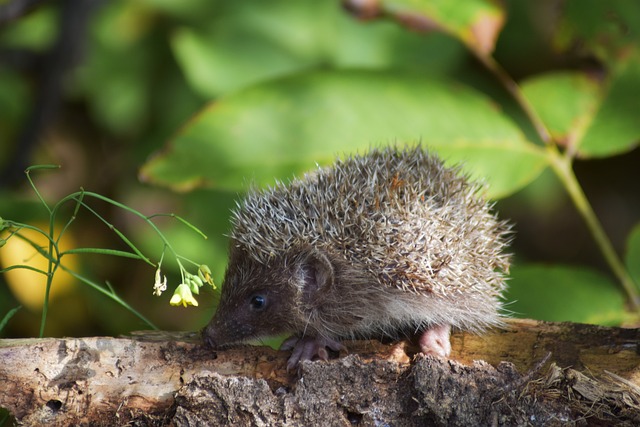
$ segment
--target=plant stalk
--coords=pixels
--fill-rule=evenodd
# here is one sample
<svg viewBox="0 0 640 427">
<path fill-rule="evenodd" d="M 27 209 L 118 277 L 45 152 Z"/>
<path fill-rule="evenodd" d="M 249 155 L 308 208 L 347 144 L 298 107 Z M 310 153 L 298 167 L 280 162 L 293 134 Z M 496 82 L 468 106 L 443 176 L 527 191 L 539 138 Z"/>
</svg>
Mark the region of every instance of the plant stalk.
<svg viewBox="0 0 640 427">
<path fill-rule="evenodd" d="M 631 305 L 636 312 L 640 312 L 640 296 L 633 280 L 629 275 L 602 226 L 577 180 L 572 168 L 571 158 L 564 156 L 563 157 L 555 146 L 549 146 L 548 149 L 551 167 L 559 178 L 562 181 L 578 211 L 586 223 L 602 254 L 612 271 L 619 281 L 629 298 Z"/>
<path fill-rule="evenodd" d="M 490 55 L 482 55 L 472 50 L 478 59 L 502 84 L 520 106 L 535 128 L 538 135 L 545 145 L 549 156 L 549 164 L 564 185 L 577 210 L 582 217 L 607 263 L 628 296 L 631 305 L 634 311 L 640 313 L 640 297 L 638 289 L 617 254 L 581 187 L 572 169 L 572 161 L 573 157 L 567 154 L 562 155 L 546 126 L 524 96 L 518 85 L 504 69 Z"/>
</svg>

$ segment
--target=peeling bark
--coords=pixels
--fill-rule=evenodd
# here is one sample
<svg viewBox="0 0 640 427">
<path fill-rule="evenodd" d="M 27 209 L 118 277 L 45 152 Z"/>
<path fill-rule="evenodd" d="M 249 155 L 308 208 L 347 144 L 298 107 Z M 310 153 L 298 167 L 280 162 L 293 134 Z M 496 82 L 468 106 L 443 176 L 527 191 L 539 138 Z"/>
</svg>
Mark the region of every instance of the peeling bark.
<svg viewBox="0 0 640 427">
<path fill-rule="evenodd" d="M 319 425 L 592 425 L 640 425 L 640 329 L 603 328 L 589 325 L 512 320 L 510 328 L 479 336 L 458 332 L 453 335 L 451 361 L 415 355 L 416 349 L 405 343 L 390 345 L 374 341 L 346 342 L 350 354 L 327 362 L 304 362 L 297 373 L 285 372 L 287 354 L 262 347 L 242 347 L 214 352 L 201 346 L 197 334 L 141 332 L 126 338 L 93 337 L 89 338 L 0 340 L 0 406 L 7 408 L 19 423 L 27 425 L 235 425 L 277 425 L 296 426 Z M 548 352 L 551 360 L 537 367 Z"/>
</svg>

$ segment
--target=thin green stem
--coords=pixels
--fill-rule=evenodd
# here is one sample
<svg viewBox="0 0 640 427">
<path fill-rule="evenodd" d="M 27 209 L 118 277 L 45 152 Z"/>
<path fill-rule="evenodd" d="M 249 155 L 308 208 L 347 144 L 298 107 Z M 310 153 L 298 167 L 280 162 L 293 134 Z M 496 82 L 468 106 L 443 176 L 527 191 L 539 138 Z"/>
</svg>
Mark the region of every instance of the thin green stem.
<svg viewBox="0 0 640 427">
<path fill-rule="evenodd" d="M 0 270 L 0 274 L 16 269 L 21 269 L 30 270 L 46 276 L 47 272 L 28 265 L 18 264 L 17 264 L 5 268 Z"/>
<path fill-rule="evenodd" d="M 105 285 L 106 285 L 110 293 L 115 294 L 115 290 L 111 284 L 110 281 L 105 281 Z"/>
<path fill-rule="evenodd" d="M 159 329 L 152 322 L 122 299 L 114 293 L 112 287 L 110 291 L 104 288 L 98 284 L 85 277 L 74 271 L 68 268 L 63 265 L 60 265 L 61 269 L 104 295 L 113 300 L 133 314 L 144 322 L 150 327 L 155 330 Z"/>
<path fill-rule="evenodd" d="M 49 295 L 53 277 L 59 265 L 60 259 L 60 255 L 57 244 L 52 238 L 54 231 L 53 221 L 51 219 L 49 234 L 36 227 L 11 221 L 9 221 L 12 226 L 19 229 L 12 233 L 30 244 L 36 251 L 47 259 L 47 272 L 24 265 L 19 267 L 39 272 L 45 274 L 46 278 L 45 296 L 43 304 L 43 310 L 41 318 L 40 331 L 39 330 L 40 337 L 44 337 L 44 330 L 48 308 Z M 29 229 L 37 232 L 46 237 L 48 241 L 48 251 L 46 251 L 30 239 L 19 233 L 21 229 Z"/>
<path fill-rule="evenodd" d="M 177 254 L 162 232 L 158 228 L 151 219 L 138 211 L 112 199 L 93 192 L 82 191 L 70 194 L 59 201 L 53 209 L 54 217 L 60 207 L 69 200 L 77 200 L 76 198 L 81 195 L 85 197 L 92 197 L 106 202 L 114 206 L 124 210 L 140 218 L 148 224 L 160 238 L 164 244 L 171 252 L 175 256 Z M 104 219 L 87 205 L 83 202 L 80 202 L 83 206 L 89 210 L 106 224 L 126 243 L 130 246 L 132 250 L 140 255 L 143 260 L 153 266 L 156 266 L 144 256 L 140 252 L 122 233 Z"/>
<path fill-rule="evenodd" d="M 54 215 L 50 215 L 50 224 L 48 236 L 49 238 L 49 243 L 48 254 L 51 254 L 48 258 L 47 277 L 46 281 L 45 296 L 43 304 L 43 308 L 40 327 L 39 336 L 41 339 L 44 335 L 44 331 L 46 323 L 46 319 L 48 312 L 48 306 L 50 293 L 53 277 L 59 265 L 59 253 L 57 245 L 53 239 L 55 228 L 54 219 Z M 50 256 L 54 254 L 55 249 L 55 256 Z"/>
<path fill-rule="evenodd" d="M 178 257 L 176 257 L 176 261 L 179 267 L 180 272 L 181 276 L 181 283 L 186 283 L 185 276 L 185 272 L 186 270 Z"/>
<path fill-rule="evenodd" d="M 22 307 L 23 306 L 17 306 L 9 311 L 0 321 L 0 332 L 4 329 L 6 325 L 9 321 Z M 0 421 L 0 425 L 5 425 L 1 423 Z"/>
<path fill-rule="evenodd" d="M 171 213 L 169 214 L 156 214 L 148 216 L 147 219 L 151 219 L 155 217 L 170 217 L 175 219 L 182 223 L 193 231 L 200 235 L 202 237 L 206 240 L 209 238 L 200 230 L 195 226 L 180 216 L 179 216 L 175 214 Z"/>
<path fill-rule="evenodd" d="M 29 174 L 32 170 L 60 168 L 53 165 L 30 166 L 25 172 L 28 180 L 34 192 L 49 214 L 49 228 L 48 233 L 35 227 L 7 221 L 10 226 L 14 226 L 19 229 L 13 232 L 29 242 L 34 248 L 48 260 L 47 272 L 27 266 L 13 266 L 4 270 L 0 270 L 0 273 L 15 268 L 27 268 L 38 272 L 47 276 L 47 281 L 40 328 L 40 337 L 44 336 L 44 331 L 48 310 L 48 305 L 53 276 L 59 267 L 77 279 L 112 299 L 138 317 L 151 327 L 157 329 L 155 325 L 134 309 L 116 294 L 109 283 L 107 283 L 108 290 L 64 266 L 61 262 L 62 256 L 71 254 L 90 253 L 113 255 L 142 260 L 155 267 L 156 265 L 152 262 L 120 231 L 97 212 L 84 202 L 86 196 L 101 200 L 141 218 L 153 229 L 164 245 L 161 261 L 164 256 L 164 252 L 167 248 L 175 257 L 180 267 L 183 283 L 185 279 L 185 270 L 178 255 L 164 235 L 151 219 L 156 216 L 169 216 L 176 219 L 205 238 L 208 237 L 189 222 L 174 214 L 163 214 L 151 216 L 146 216 L 136 210 L 114 200 L 96 193 L 88 192 L 83 189 L 68 195 L 60 200 L 52 208 L 46 203 Z M 129 252 L 99 248 L 81 248 L 60 252 L 58 245 L 63 235 L 75 220 L 79 211 L 80 207 L 84 207 L 106 225 L 125 243 L 130 247 L 133 252 Z M 72 215 L 62 228 L 56 240 L 55 231 L 56 217 L 63 205 L 72 200 L 76 202 Z M 48 238 L 48 251 L 36 245 L 31 241 L 18 233 L 21 227 L 35 230 Z M 181 258 L 190 262 L 185 258 Z"/>
<path fill-rule="evenodd" d="M 640 296 L 634 283 L 617 254 L 611 242 L 586 197 L 573 171 L 570 158 L 562 155 L 555 146 L 549 146 L 549 156 L 552 169 L 563 183 L 578 211 L 586 223 L 600 250 L 615 276 L 617 277 L 628 296 L 631 304 L 633 308 L 636 312 L 640 312 Z"/>
<path fill-rule="evenodd" d="M 67 229 L 68 229 L 75 220 L 79 211 L 80 206 L 82 205 L 82 201 L 84 197 L 84 194 L 82 193 L 76 200 L 77 201 L 73 213 L 69 219 L 60 232 L 56 241 L 56 243 L 59 243 Z M 83 192 L 83 188 L 81 191 Z"/>
<path fill-rule="evenodd" d="M 581 187 L 572 169 L 572 153 L 561 153 L 546 126 L 523 94 L 519 86 L 497 62 L 493 57 L 477 53 L 471 49 L 478 59 L 502 84 L 511 95 L 532 123 L 539 137 L 546 145 L 549 155 L 549 163 L 565 187 L 576 208 L 582 217 L 607 263 L 629 297 L 631 305 L 636 312 L 640 312 L 640 296 L 634 283 L 617 254 Z"/>
<path fill-rule="evenodd" d="M 187 262 L 196 267 L 199 267 L 200 265 L 200 264 L 195 262 L 190 259 L 180 255 L 177 255 L 176 258 Z"/>
<path fill-rule="evenodd" d="M 72 254 L 95 254 L 115 256 L 134 259 L 143 260 L 139 255 L 135 253 L 105 248 L 74 248 L 61 252 L 61 256 Z"/>
<path fill-rule="evenodd" d="M 26 241 L 36 248 L 39 247 L 29 239 L 21 235 L 19 232 L 22 229 L 27 229 L 32 230 L 46 237 L 49 242 L 53 242 L 53 241 L 48 234 L 39 228 L 31 225 L 15 222 L 10 220 L 6 220 L 10 228 L 14 228 L 17 230 L 12 230 L 11 235 L 16 234 L 20 238 Z"/>
<path fill-rule="evenodd" d="M 58 165 L 38 165 L 29 167 L 25 170 L 25 174 L 33 190 L 38 198 L 46 209 L 51 215 L 51 209 L 46 202 L 38 190 L 33 181 L 30 175 L 31 170 L 52 169 L 58 169 L 61 167 Z"/>
<path fill-rule="evenodd" d="M 546 146 L 555 145 L 550 133 L 545 124 L 533 108 L 529 102 L 524 96 L 519 86 L 512 78 L 493 57 L 475 52 L 472 48 L 471 51 L 480 62 L 501 82 L 503 86 L 515 100 L 535 128 L 536 132 Z"/>
<path fill-rule="evenodd" d="M 150 265 L 155 267 L 155 264 L 145 256 L 122 232 L 109 222 L 96 211 L 84 203 L 79 201 L 79 203 L 89 211 L 96 217 L 102 221 L 112 231 L 126 244 L 131 248 L 140 259 L 144 261 Z"/>
</svg>

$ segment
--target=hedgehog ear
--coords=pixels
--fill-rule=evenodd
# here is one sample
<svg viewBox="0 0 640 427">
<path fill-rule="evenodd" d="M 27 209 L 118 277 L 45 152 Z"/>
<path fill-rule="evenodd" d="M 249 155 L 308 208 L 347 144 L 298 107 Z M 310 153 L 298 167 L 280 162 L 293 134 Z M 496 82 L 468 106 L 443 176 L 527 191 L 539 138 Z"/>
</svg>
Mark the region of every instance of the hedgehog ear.
<svg viewBox="0 0 640 427">
<path fill-rule="evenodd" d="M 309 303 L 322 299 L 325 294 L 332 288 L 334 279 L 334 270 L 330 261 L 326 255 L 320 251 L 316 250 L 310 250 L 301 260 L 301 274 L 303 297 L 304 302 Z"/>
</svg>

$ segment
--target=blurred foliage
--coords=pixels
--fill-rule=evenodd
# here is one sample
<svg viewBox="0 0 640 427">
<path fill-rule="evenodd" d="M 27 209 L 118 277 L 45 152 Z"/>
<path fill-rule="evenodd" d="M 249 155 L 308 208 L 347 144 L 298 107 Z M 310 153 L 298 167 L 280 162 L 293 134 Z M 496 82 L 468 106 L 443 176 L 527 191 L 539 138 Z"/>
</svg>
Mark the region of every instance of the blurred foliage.
<svg viewBox="0 0 640 427">
<path fill-rule="evenodd" d="M 511 282 L 518 284 L 510 290 L 511 301 L 505 308 L 518 314 L 527 313 L 534 313 L 542 319 L 550 321 L 569 321 L 607 325 L 611 326 L 618 325 L 627 320 L 628 316 L 621 310 L 624 302 L 622 294 L 617 290 L 616 285 L 609 277 L 598 272 L 585 268 L 581 269 L 556 265 L 546 265 L 528 264 L 518 266 L 514 269 Z M 560 295 L 566 298 L 549 298 L 554 295 Z M 535 288 L 535 292 L 530 291 Z"/>
<path fill-rule="evenodd" d="M 330 163 L 337 152 L 363 150 L 375 143 L 391 141 L 410 141 L 419 139 L 426 145 L 455 162 L 464 161 L 479 176 L 487 179 L 490 193 L 495 196 L 513 193 L 538 175 L 545 162 L 543 154 L 528 146 L 520 130 L 488 99 L 480 93 L 441 78 L 411 73 L 340 70 L 334 71 L 306 72 L 302 75 L 256 86 L 222 99 L 208 107 L 182 131 L 166 152 L 147 162 L 142 171 L 143 179 L 185 191 L 198 186 L 239 189 L 245 184 L 243 177 L 251 176 L 253 183 L 274 183 L 274 177 L 287 178 L 293 171 L 300 172 L 310 169 L 315 162 Z M 210 159 L 225 159 L 212 168 Z M 383 102 L 379 102 L 381 93 L 385 93 Z"/>
<path fill-rule="evenodd" d="M 379 145 L 422 142 L 452 163 L 463 162 L 470 174 L 485 179 L 490 195 L 498 200 L 500 215 L 516 222 L 515 259 L 508 309 L 526 317 L 611 324 L 634 321 L 625 311 L 625 294 L 618 284 L 621 269 L 612 274 L 571 203 L 583 214 L 591 209 L 573 188 L 569 198 L 561 188 L 574 184 L 572 166 L 632 278 L 637 296 L 640 260 L 639 201 L 637 196 L 640 84 L 640 3 L 625 1 L 574 0 L 535 2 L 472 0 L 461 2 L 399 0 L 378 2 L 217 0 L 119 0 L 96 3 L 71 65 L 58 83 L 62 94 L 51 119 L 39 129 L 36 149 L 29 149 L 29 163 L 62 163 L 62 171 L 39 177 L 38 186 L 49 200 L 84 187 L 106 195 L 147 214 L 172 211 L 190 220 L 211 238 L 204 241 L 174 222 L 157 222 L 180 253 L 211 265 L 215 282 L 221 283 L 225 264 L 229 208 L 249 185 L 266 185 L 331 161 L 333 157 Z M 47 89 L 42 83 L 64 23 L 65 2 L 44 3 L 0 28 L 0 168 L 9 168 L 25 145 L 22 136 Z M 214 302 L 186 310 L 168 306 L 168 298 L 152 299 L 153 269 L 127 261 L 81 256 L 80 270 L 113 284 L 121 296 L 164 329 L 198 329 L 209 318 Z M 115 334 L 145 326 L 84 286 L 67 299 L 52 302 L 47 335 Z M 26 222 L 47 219 L 21 181 L 0 188 L 0 216 Z M 94 207 L 147 252 L 160 255 L 163 245 L 135 219 L 99 203 Z M 82 247 L 119 247 L 108 228 L 83 215 L 69 231 Z M 38 315 L 22 308 L 7 322 L 6 335 L 36 335 Z M 12 293 L 0 281 L 0 318 L 18 305 Z M 171 281 L 177 282 L 178 266 L 166 264 Z"/>
</svg>

